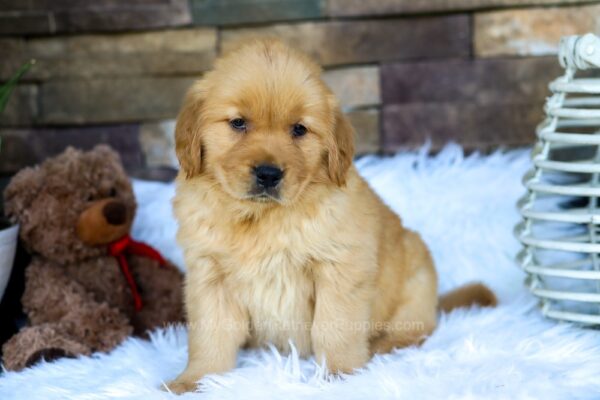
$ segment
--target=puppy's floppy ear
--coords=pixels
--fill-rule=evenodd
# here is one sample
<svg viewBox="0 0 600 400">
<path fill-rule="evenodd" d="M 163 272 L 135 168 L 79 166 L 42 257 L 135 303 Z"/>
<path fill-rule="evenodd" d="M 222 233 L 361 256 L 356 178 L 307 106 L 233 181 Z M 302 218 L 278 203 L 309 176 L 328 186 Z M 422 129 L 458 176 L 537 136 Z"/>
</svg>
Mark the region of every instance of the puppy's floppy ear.
<svg viewBox="0 0 600 400">
<path fill-rule="evenodd" d="M 339 186 L 345 185 L 347 173 L 353 161 L 354 149 L 354 130 L 348 119 L 342 112 L 335 99 L 335 104 L 334 108 L 335 112 L 335 123 L 333 135 L 331 135 L 328 145 L 328 152 L 327 156 L 328 168 L 328 173 L 331 180 Z"/>
<path fill-rule="evenodd" d="M 175 131 L 175 142 L 176 154 L 181 166 L 188 179 L 200 173 L 202 168 L 202 163 L 201 156 L 202 148 L 200 126 L 201 111 L 204 97 L 202 85 L 202 82 L 196 82 L 188 92 L 186 96 L 181 110 L 178 116 Z"/>
</svg>

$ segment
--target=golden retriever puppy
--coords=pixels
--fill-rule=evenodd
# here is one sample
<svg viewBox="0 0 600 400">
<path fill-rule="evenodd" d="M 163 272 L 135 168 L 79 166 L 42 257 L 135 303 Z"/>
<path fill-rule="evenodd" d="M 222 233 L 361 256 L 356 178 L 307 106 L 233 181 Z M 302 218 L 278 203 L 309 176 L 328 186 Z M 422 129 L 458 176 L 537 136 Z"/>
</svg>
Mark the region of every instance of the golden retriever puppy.
<svg viewBox="0 0 600 400">
<path fill-rule="evenodd" d="M 305 55 L 275 40 L 257 40 L 246 44 L 217 61 L 216 66 L 191 88 L 184 102 L 176 127 L 176 150 L 181 166 L 174 205 L 179 224 L 178 240 L 183 249 L 187 268 L 185 296 L 189 328 L 189 357 L 187 367 L 168 387 L 175 392 L 195 390 L 198 380 L 207 374 L 224 372 L 234 367 L 240 347 L 272 344 L 286 352 L 292 342 L 302 356 L 315 355 L 330 371 L 348 373 L 365 365 L 373 353 L 418 344 L 435 329 L 438 308 L 437 277 L 430 254 L 418 234 L 404 228 L 399 218 L 378 198 L 352 165 L 354 132 L 331 91 L 320 78 L 321 69 Z M 473 303 L 494 304 L 494 295 L 482 285 L 473 285 L 451 294 L 449 307 Z"/>
</svg>

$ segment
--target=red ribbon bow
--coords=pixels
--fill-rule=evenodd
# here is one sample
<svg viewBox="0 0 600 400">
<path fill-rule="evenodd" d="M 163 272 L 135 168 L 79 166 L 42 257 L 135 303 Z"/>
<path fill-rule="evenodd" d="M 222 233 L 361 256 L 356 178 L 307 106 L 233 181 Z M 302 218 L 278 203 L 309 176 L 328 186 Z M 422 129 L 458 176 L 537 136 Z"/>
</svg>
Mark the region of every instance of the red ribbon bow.
<svg viewBox="0 0 600 400">
<path fill-rule="evenodd" d="M 108 250 L 109 254 L 117 259 L 124 276 L 130 288 L 134 301 L 135 310 L 139 311 L 143 308 L 142 300 L 135 281 L 131 272 L 128 262 L 126 258 L 126 254 L 132 254 L 146 257 L 158 261 L 161 266 L 165 266 L 167 263 L 160 253 L 153 248 L 141 242 L 134 241 L 129 235 L 125 235 L 124 237 L 110 244 Z"/>
</svg>

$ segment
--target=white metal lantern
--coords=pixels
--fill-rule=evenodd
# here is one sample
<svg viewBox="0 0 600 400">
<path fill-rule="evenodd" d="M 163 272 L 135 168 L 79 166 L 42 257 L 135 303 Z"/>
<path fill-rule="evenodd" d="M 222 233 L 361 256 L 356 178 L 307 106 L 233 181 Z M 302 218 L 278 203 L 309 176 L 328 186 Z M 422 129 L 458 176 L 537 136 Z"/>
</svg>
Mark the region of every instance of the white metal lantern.
<svg viewBox="0 0 600 400">
<path fill-rule="evenodd" d="M 600 325 L 600 79 L 576 77 L 578 71 L 600 69 L 600 38 L 592 34 L 581 36 L 564 37 L 560 42 L 559 62 L 565 69 L 565 74 L 550 84 L 551 95 L 545 105 L 546 119 L 537 129 L 538 140 L 533 151 L 533 168 L 523 178 L 528 193 L 517 203 L 523 219 L 514 230 L 524 247 L 516 259 L 528 275 L 527 283 L 532 293 L 540 299 L 542 313 L 551 318 L 591 325 Z"/>
</svg>

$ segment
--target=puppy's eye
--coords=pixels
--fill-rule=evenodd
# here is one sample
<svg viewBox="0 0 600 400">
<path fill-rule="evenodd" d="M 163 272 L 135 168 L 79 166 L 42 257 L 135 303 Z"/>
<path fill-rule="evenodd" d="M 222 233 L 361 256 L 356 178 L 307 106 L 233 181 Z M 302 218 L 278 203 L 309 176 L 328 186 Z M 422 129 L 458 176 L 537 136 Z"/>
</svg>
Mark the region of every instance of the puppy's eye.
<svg viewBox="0 0 600 400">
<path fill-rule="evenodd" d="M 292 133 L 294 137 L 298 137 L 303 136 L 307 133 L 307 129 L 304 125 L 300 124 L 294 124 L 292 128 Z"/>
<path fill-rule="evenodd" d="M 229 122 L 231 127 L 235 130 L 242 131 L 246 131 L 247 128 L 245 119 L 240 118 L 235 118 Z"/>
</svg>

